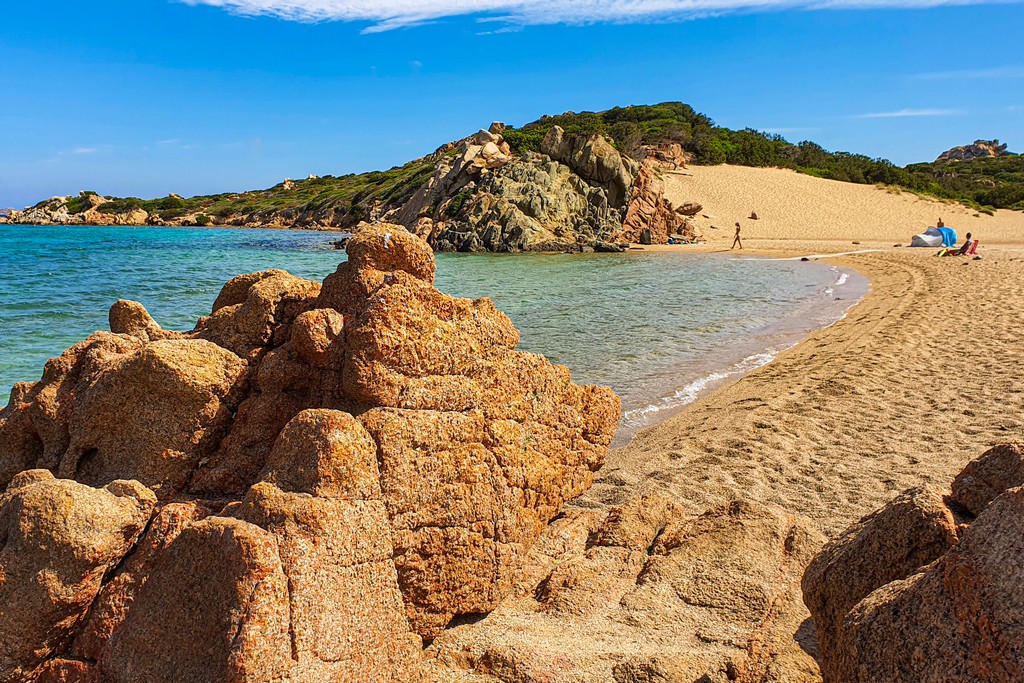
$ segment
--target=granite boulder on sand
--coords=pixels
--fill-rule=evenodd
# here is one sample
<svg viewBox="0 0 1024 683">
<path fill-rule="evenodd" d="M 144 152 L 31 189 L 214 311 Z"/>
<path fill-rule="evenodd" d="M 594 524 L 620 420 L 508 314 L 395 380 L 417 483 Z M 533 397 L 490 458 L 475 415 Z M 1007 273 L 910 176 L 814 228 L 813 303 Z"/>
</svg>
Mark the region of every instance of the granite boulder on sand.
<svg viewBox="0 0 1024 683">
<path fill-rule="evenodd" d="M 884 508 L 862 520 L 830 544 L 809 566 L 803 578 L 804 599 L 812 614 L 820 638 L 822 671 L 825 681 L 852 683 L 879 681 L 983 681 L 1007 683 L 1024 679 L 1024 625 L 1019 618 L 1024 608 L 1024 586 L 1019 579 L 1024 553 L 1024 449 L 1020 443 L 996 446 L 971 463 L 955 478 L 951 494 L 927 489 L 910 490 Z"/>
<path fill-rule="evenodd" d="M 208 316 L 189 332 L 163 331 L 139 303 L 117 302 L 111 311 L 111 332 L 99 332 L 47 363 L 41 381 L 16 385 L 0 425 L 0 570 L 0 681 L 416 681 L 425 676 L 421 640 L 434 638 L 461 616 L 487 613 L 511 592 L 523 559 L 565 501 L 588 489 L 619 422 L 619 400 L 609 389 L 572 384 L 568 370 L 517 349 L 519 333 L 489 300 L 452 299 L 433 288 L 434 258 L 427 244 L 398 225 L 378 224 L 363 228 L 349 245 L 349 259 L 321 285 L 273 270 L 229 281 Z"/>
</svg>

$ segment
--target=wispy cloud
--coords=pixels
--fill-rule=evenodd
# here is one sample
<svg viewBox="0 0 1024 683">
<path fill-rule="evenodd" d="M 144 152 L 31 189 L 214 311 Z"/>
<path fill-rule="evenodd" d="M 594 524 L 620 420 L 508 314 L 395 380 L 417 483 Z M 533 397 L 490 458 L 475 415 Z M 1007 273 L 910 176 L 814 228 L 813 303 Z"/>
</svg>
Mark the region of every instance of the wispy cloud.
<svg viewBox="0 0 1024 683">
<path fill-rule="evenodd" d="M 84 155 L 93 154 L 98 151 L 98 147 L 87 147 L 82 146 L 71 149 L 69 153 L 75 155 Z"/>
<path fill-rule="evenodd" d="M 866 119 L 901 118 L 916 117 L 931 117 L 952 116 L 964 113 L 958 110 L 940 109 L 902 109 L 897 111 L 869 113 L 858 115 L 855 118 Z"/>
<path fill-rule="evenodd" d="M 938 6 L 1017 2 L 1021 0 L 402 0 L 179 0 L 187 4 L 219 7 L 240 15 L 253 16 L 267 15 L 300 22 L 341 21 L 370 22 L 364 32 L 371 33 L 419 25 L 447 17 L 476 15 L 513 24 L 584 24 L 602 22 L 626 23 L 659 20 L 681 20 L 742 11 L 762 11 L 788 9 L 928 8 Z"/>
<path fill-rule="evenodd" d="M 996 66 L 992 67 L 934 72 L 916 74 L 917 78 L 925 80 L 991 80 L 1024 78 L 1024 66 Z"/>
</svg>

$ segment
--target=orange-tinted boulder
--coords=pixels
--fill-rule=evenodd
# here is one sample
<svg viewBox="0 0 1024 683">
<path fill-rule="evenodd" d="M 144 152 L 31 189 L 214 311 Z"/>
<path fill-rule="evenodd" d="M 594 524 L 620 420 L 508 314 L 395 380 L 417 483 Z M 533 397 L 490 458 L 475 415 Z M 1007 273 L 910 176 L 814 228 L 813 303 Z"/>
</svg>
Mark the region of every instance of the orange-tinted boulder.
<svg viewBox="0 0 1024 683">
<path fill-rule="evenodd" d="M 819 636 L 824 680 L 863 683 L 878 681 L 977 681 L 1010 682 L 1024 679 L 1024 590 L 1019 568 L 1024 561 L 1024 487 L 1013 488 L 1021 475 L 1021 447 L 1008 444 L 993 448 L 968 465 L 955 480 L 950 508 L 937 491 L 914 489 L 855 525 L 814 560 L 804 578 L 805 600 L 811 610 Z"/>
<path fill-rule="evenodd" d="M 116 559 L 75 602 L 72 621 L 43 625 L 35 635 L 55 644 L 23 666 L 54 680 L 101 680 L 112 683 L 160 680 L 245 681 L 420 680 L 422 637 L 433 637 L 459 615 L 488 612 L 512 591 L 522 559 L 565 501 L 586 491 L 601 464 L 619 420 L 619 401 L 609 389 L 574 385 L 567 370 L 540 356 L 516 351 L 519 333 L 490 300 L 455 299 L 433 288 L 434 259 L 425 243 L 398 225 L 365 225 L 349 244 L 350 259 L 321 285 L 276 270 L 240 276 L 225 285 L 208 315 L 189 332 L 164 331 L 140 303 L 119 300 L 110 310 L 111 333 L 98 333 L 49 362 L 40 381 L 17 386 L 0 417 L 0 480 L 26 483 L 58 473 L 75 480 L 60 486 L 125 486 L 114 481 L 131 477 L 152 488 L 161 503 L 145 533 L 125 533 Z M 20 627 L 0 610 L 0 631 Z M 27 524 L 15 510 L 9 524 Z"/>
<path fill-rule="evenodd" d="M 829 544 L 808 566 L 802 581 L 804 601 L 813 616 L 819 641 L 823 650 L 829 652 L 841 647 L 844 620 L 850 609 L 874 590 L 892 581 L 905 578 L 941 556 L 958 542 L 957 523 L 939 491 L 927 487 L 909 490 L 881 510 L 862 519 Z M 826 678 L 835 678 L 831 660 L 826 657 L 821 664 Z"/>
<path fill-rule="evenodd" d="M 111 637 L 99 663 L 104 678 L 119 683 L 149 683 L 153 681 L 267 682 L 278 679 L 291 661 L 288 632 L 289 623 L 287 582 L 281 567 L 276 537 L 254 525 L 237 519 L 210 517 L 184 529 L 160 556 L 146 582 L 136 596 L 122 624 Z"/>
<path fill-rule="evenodd" d="M 29 470 L 15 477 L 0 502 L 0 681 L 33 681 L 48 658 L 62 654 L 100 589 L 105 575 L 121 560 L 146 525 L 157 498 L 138 482 L 114 481 L 101 490 L 71 481 L 56 479 L 46 470 Z"/>
<path fill-rule="evenodd" d="M 1008 489 L 1024 485 L 1024 445 L 1017 443 L 997 445 L 969 463 L 953 482 L 951 500 L 975 516 L 979 515 L 989 503 Z"/>
</svg>

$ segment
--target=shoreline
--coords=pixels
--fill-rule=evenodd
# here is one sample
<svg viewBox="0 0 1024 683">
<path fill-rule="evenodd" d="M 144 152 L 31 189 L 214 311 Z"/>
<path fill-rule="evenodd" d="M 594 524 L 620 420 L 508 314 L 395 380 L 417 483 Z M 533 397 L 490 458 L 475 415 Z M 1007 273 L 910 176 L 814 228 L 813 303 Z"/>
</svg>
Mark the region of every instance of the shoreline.
<svg viewBox="0 0 1024 683">
<path fill-rule="evenodd" d="M 618 431 L 612 443 L 612 449 L 626 447 L 643 431 L 655 428 L 682 412 L 695 402 L 773 362 L 782 354 L 801 344 L 812 335 L 842 321 L 871 291 L 870 281 L 854 267 L 837 264 L 832 269 L 837 275 L 836 280 L 826 289 L 825 295 L 833 298 L 823 300 L 809 299 L 802 304 L 802 310 L 789 312 L 767 324 L 752 335 L 753 339 L 738 338 L 722 349 L 705 368 L 706 372 L 697 376 L 683 377 L 669 395 L 659 397 L 649 404 L 625 410 Z M 833 287 L 851 286 L 852 298 L 834 296 Z M 803 257 L 783 257 L 775 255 L 760 257 L 750 255 L 749 260 L 797 260 Z M 653 250 L 658 254 L 668 250 Z M 827 313 L 822 314 L 822 308 L 827 308 Z M 649 419 L 643 419 L 648 415 L 654 415 Z M 849 283 L 852 274 L 854 281 Z"/>
<path fill-rule="evenodd" d="M 909 487 L 930 484 L 943 488 L 967 462 L 994 443 L 1024 439 L 1024 393 L 1005 369 L 1024 362 L 1024 349 L 1014 342 L 1013 321 L 1024 315 L 1024 299 L 1011 283 L 1024 281 L 1024 249 L 989 251 L 982 262 L 958 261 L 896 251 L 839 257 L 837 263 L 867 276 L 871 290 L 842 319 L 809 335 L 765 365 L 704 394 L 673 417 L 639 431 L 629 444 L 611 450 L 593 488 L 574 503 L 587 508 L 620 504 L 629 495 L 656 493 L 673 497 L 694 515 L 729 500 L 753 498 L 808 517 L 830 538 Z M 921 355 L 921 349 L 948 349 L 953 352 L 933 359 Z M 987 340 L 974 335 L 975 329 L 989 329 Z M 946 304 L 945 291 L 960 293 Z"/>
</svg>

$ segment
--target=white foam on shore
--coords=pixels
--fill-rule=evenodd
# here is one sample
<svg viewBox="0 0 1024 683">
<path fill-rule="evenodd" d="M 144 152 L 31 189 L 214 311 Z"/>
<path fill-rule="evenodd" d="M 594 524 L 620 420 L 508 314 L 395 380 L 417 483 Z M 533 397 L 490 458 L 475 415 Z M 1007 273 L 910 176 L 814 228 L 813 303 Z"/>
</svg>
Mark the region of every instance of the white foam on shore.
<svg viewBox="0 0 1024 683">
<path fill-rule="evenodd" d="M 770 363 L 781 353 L 796 346 L 810 334 L 830 327 L 846 318 L 851 307 L 860 301 L 870 288 L 866 280 L 863 293 L 858 282 L 862 279 L 855 272 L 851 283 L 851 272 L 832 265 L 829 269 L 834 275 L 834 282 L 820 291 L 833 306 L 843 305 L 841 310 L 833 308 L 826 319 L 812 317 L 818 323 L 800 331 L 795 335 L 788 334 L 782 339 L 776 337 L 769 348 L 749 355 L 725 369 L 712 372 L 686 384 L 671 395 L 644 406 L 625 411 L 613 446 L 622 446 L 632 441 L 637 432 L 664 420 L 724 384 Z M 842 292 L 852 294 L 852 298 L 837 297 L 834 290 L 845 286 Z M 847 292 L 851 285 L 855 285 L 855 291 Z"/>
<path fill-rule="evenodd" d="M 773 361 L 778 353 L 792 347 L 792 345 L 782 349 L 772 349 L 746 357 L 725 371 L 713 372 L 694 381 L 677 390 L 672 396 L 661 399 L 659 402 L 628 411 L 623 416 L 623 425 L 636 428 L 649 425 L 651 417 L 665 410 L 679 409 L 695 401 L 707 390 L 732 377 L 745 374 L 761 367 Z"/>
</svg>

